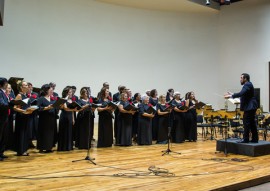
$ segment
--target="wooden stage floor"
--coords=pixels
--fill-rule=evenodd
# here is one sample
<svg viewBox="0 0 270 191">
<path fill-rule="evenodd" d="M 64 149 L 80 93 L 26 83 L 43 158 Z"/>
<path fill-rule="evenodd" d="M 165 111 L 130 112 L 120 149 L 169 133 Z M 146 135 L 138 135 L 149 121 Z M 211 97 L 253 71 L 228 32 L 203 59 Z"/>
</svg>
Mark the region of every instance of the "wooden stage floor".
<svg viewBox="0 0 270 191">
<path fill-rule="evenodd" d="M 44 154 L 38 153 L 36 149 L 30 150 L 30 156 L 26 157 L 18 157 L 13 155 L 16 153 L 9 151 L 5 153 L 10 157 L 0 164 L 0 190 L 75 190 L 159 190 L 234 190 L 248 187 L 270 181 L 270 155 L 258 157 L 250 157 L 230 154 L 226 157 L 223 153 L 215 153 L 216 144 L 216 140 L 212 140 L 203 141 L 199 139 L 197 142 L 188 142 L 180 144 L 172 144 L 171 150 L 181 152 L 181 156 L 173 153 L 163 156 L 161 151 L 167 149 L 167 145 L 136 146 L 128 147 L 97 148 L 95 147 L 91 149 L 91 157 L 94 157 L 97 165 L 85 160 L 74 163 L 73 160 L 86 158 L 86 150 L 74 150 L 70 152 L 55 152 L 48 154 Z"/>
</svg>

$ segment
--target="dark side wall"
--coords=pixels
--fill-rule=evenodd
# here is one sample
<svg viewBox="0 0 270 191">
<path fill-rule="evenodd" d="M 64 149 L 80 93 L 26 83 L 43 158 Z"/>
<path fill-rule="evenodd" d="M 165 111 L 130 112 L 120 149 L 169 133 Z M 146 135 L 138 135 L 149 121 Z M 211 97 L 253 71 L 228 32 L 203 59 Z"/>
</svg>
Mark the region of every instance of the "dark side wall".
<svg viewBox="0 0 270 191">
<path fill-rule="evenodd" d="M 0 26 L 3 26 L 3 22 L 4 12 L 4 0 L 0 0 Z"/>
</svg>

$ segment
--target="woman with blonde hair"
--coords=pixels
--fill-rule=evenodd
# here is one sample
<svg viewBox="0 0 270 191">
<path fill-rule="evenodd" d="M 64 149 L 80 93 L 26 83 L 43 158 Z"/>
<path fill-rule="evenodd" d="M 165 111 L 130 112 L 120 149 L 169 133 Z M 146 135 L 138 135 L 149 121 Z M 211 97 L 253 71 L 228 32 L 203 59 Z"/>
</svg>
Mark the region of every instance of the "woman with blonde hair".
<svg viewBox="0 0 270 191">
<path fill-rule="evenodd" d="M 166 109 L 170 107 L 169 106 L 166 102 L 166 96 L 164 95 L 160 95 L 159 98 L 159 103 L 157 104 L 158 122 L 158 132 L 157 143 L 162 144 L 166 144 L 168 139 L 168 131 L 170 126 L 169 121 L 170 123 L 170 115 L 171 109 Z"/>
<path fill-rule="evenodd" d="M 148 111 L 149 107 L 153 107 L 149 104 L 149 96 L 145 95 L 143 96 L 142 97 L 142 104 L 139 105 L 139 119 L 138 128 L 137 141 L 138 145 L 151 145 L 152 143 L 152 119 L 154 118 L 155 114 L 153 113 L 147 113 L 147 109 Z"/>
<path fill-rule="evenodd" d="M 129 111 L 124 108 L 130 105 L 130 104 L 127 93 L 123 93 L 121 94 L 120 95 L 120 100 L 121 100 L 118 106 L 119 112 L 119 113 L 116 120 L 118 120 L 118 134 L 119 136 L 117 137 L 116 144 L 118 144 L 122 146 L 131 146 L 132 144 L 132 118 L 135 112 L 136 111 Z"/>
</svg>

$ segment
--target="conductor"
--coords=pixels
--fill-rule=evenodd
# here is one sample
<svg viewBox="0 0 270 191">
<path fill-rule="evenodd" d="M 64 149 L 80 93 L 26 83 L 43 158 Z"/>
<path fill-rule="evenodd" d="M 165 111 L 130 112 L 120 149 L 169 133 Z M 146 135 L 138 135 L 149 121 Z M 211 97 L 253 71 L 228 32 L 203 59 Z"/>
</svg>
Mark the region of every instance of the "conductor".
<svg viewBox="0 0 270 191">
<path fill-rule="evenodd" d="M 244 111 L 243 120 L 244 129 L 243 140 L 237 143 L 250 143 L 248 142 L 254 143 L 258 143 L 258 135 L 257 128 L 255 120 L 255 116 L 258 105 L 256 100 L 254 96 L 254 89 L 253 85 L 250 81 L 250 77 L 248 73 L 243 73 L 240 78 L 240 82 L 242 86 L 243 84 L 242 90 L 238 93 L 233 93 L 229 92 L 223 96 L 227 99 L 230 98 L 236 98 L 240 97 L 240 111 Z M 252 134 L 252 138 L 249 142 L 249 135 L 250 131 Z"/>
</svg>

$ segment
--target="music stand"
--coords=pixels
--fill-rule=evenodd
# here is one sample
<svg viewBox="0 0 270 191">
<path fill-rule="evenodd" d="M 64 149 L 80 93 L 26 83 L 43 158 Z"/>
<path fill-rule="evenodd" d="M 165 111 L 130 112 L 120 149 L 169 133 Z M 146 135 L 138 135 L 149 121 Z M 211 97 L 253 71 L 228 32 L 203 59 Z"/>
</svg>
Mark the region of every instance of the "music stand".
<svg viewBox="0 0 270 191">
<path fill-rule="evenodd" d="M 220 111 L 216 111 L 220 114 L 221 118 L 223 118 L 227 124 L 226 126 L 222 126 L 226 128 L 224 135 L 225 133 L 225 142 L 224 153 L 227 158 L 227 136 L 228 136 L 227 132 L 227 128 L 229 127 L 228 123 L 228 119 L 233 119 L 235 114 L 235 112 L 232 112 L 224 110 L 218 110 Z"/>
<path fill-rule="evenodd" d="M 240 140 L 240 136 L 239 136 L 241 132 L 241 131 L 238 130 L 238 127 L 242 126 L 240 124 L 240 119 L 243 118 L 243 111 L 240 111 L 240 107 L 239 109 L 238 107 L 240 103 L 238 102 L 236 103 L 234 103 L 236 107 L 235 110 L 235 117 L 234 121 L 237 121 L 238 123 L 238 125 L 237 126 L 233 126 L 236 128 L 234 132 L 235 132 L 235 138 L 239 138 Z M 239 135 L 236 134 L 238 131 Z"/>
<path fill-rule="evenodd" d="M 213 110 L 209 112 L 208 112 L 206 116 L 211 118 L 210 129 L 211 127 L 211 135 L 210 140 L 216 140 L 213 135 L 214 133 L 214 128 L 217 126 L 219 126 L 219 124 L 214 124 L 214 118 L 220 117 L 220 115 L 217 111 L 213 111 Z"/>
<path fill-rule="evenodd" d="M 270 115 L 268 114 L 267 115 L 266 114 L 264 118 L 261 122 L 262 124 L 263 134 L 263 138 L 265 142 L 267 138 L 267 132 L 269 129 L 269 127 L 268 127 L 270 123 Z"/>
<path fill-rule="evenodd" d="M 203 117 L 205 120 L 207 124 L 208 122 L 210 128 L 211 127 L 211 123 L 210 125 L 208 121 L 210 117 L 209 118 L 208 114 L 213 111 L 212 106 L 206 105 L 203 110 Z M 207 125 L 206 132 L 204 137 L 206 141 L 207 140 L 206 136 L 208 136 L 206 135 L 210 133 L 208 131 L 208 127 Z"/>
<path fill-rule="evenodd" d="M 175 152 L 170 149 L 170 145 L 171 135 L 171 123 L 170 125 L 171 117 L 171 112 L 173 111 L 169 112 L 169 117 L 168 115 L 169 119 L 168 133 L 167 142 L 167 149 L 160 152 L 163 152 L 162 156 L 166 155 L 167 154 L 173 153 L 178 154 L 182 154 L 179 152 Z"/>
<path fill-rule="evenodd" d="M 238 105 L 240 104 L 236 104 L 236 110 L 235 108 L 236 115 L 236 119 L 238 119 L 243 118 L 243 114 L 244 112 L 239 109 L 241 108 L 238 108 Z"/>
<path fill-rule="evenodd" d="M 198 115 L 203 115 L 203 113 L 204 109 L 202 108 L 198 109 L 196 109 L 197 116 Z"/>
<path fill-rule="evenodd" d="M 221 118 L 223 122 L 222 124 L 224 124 L 220 127 L 224 128 L 222 127 L 227 127 L 229 126 L 225 124 L 228 124 L 228 118 L 227 111 L 222 109 L 221 110 L 217 110 L 217 111 L 220 115 Z M 222 138 L 223 136 L 223 128 L 222 130 Z"/>
</svg>

